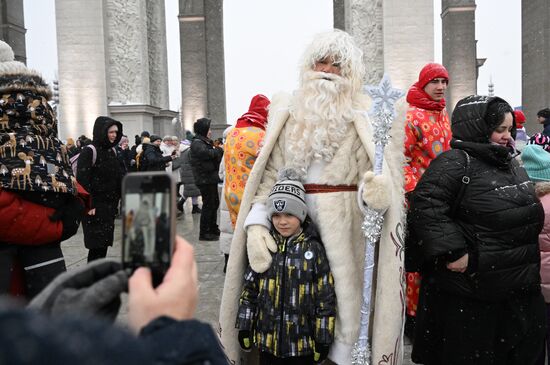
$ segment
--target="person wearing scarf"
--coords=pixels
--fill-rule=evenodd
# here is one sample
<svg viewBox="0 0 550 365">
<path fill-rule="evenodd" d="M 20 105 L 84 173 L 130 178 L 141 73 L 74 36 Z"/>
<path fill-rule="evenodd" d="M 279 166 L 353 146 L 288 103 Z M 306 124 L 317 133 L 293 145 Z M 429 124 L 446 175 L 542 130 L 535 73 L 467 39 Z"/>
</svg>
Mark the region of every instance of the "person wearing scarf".
<svg viewBox="0 0 550 365">
<path fill-rule="evenodd" d="M 451 133 L 449 118 L 446 109 L 445 93 L 449 80 L 449 75 L 444 66 L 436 63 L 429 63 L 422 68 L 417 82 L 411 86 L 406 97 L 409 104 L 406 116 L 404 151 L 406 162 L 404 167 L 405 183 L 405 191 L 407 195 L 413 191 L 420 178 L 430 163 L 434 159 L 441 153 L 450 149 Z M 416 261 L 413 254 L 407 249 L 405 261 L 407 274 L 406 311 L 407 318 L 405 332 L 408 336 L 412 337 L 417 309 L 420 284 L 420 275 L 415 268 L 414 261 Z"/>
<path fill-rule="evenodd" d="M 228 134 L 226 139 L 224 160 L 226 175 L 224 187 L 224 197 L 228 207 L 233 228 L 234 229 L 247 178 L 251 171 L 258 154 L 263 143 L 267 122 L 268 108 L 270 101 L 266 96 L 259 94 L 252 98 L 248 112 L 244 113 L 237 121 L 235 127 Z"/>
</svg>

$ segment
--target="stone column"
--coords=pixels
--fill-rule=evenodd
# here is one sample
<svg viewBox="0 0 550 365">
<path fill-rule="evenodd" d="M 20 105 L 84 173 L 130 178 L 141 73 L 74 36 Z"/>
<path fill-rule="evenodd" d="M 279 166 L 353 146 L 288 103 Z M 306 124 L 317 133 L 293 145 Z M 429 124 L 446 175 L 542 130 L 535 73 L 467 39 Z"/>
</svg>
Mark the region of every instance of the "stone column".
<svg viewBox="0 0 550 365">
<path fill-rule="evenodd" d="M 377 84 L 385 72 L 389 74 L 395 87 L 406 91 L 416 80 L 420 70 L 427 62 L 433 62 L 434 54 L 433 4 L 431 0 L 421 0 L 412 2 L 405 0 L 333 0 L 335 27 L 342 28 L 352 34 L 364 52 L 364 57 L 367 70 L 366 84 Z M 403 98 L 398 104 L 398 111 L 402 112 L 406 106 Z"/>
<path fill-rule="evenodd" d="M 536 122 L 536 115 L 537 111 L 550 106 L 550 2 L 547 0 L 523 0 L 522 5 L 522 99 L 523 110 L 527 119 L 526 128 L 530 134 L 542 131 L 542 126 Z"/>
<path fill-rule="evenodd" d="M 24 11 L 23 0 L 0 0 L 0 39 L 9 44 L 12 48 L 15 56 L 15 60 L 26 63 L 26 45 L 25 38 L 26 30 L 24 24 Z"/>
<path fill-rule="evenodd" d="M 95 118 L 99 115 L 107 115 L 107 64 L 105 48 L 105 30 L 103 1 L 88 1 L 84 12 L 80 2 L 72 0 L 56 0 L 56 16 L 59 86 L 59 130 L 61 138 L 71 137 L 75 138 L 82 134 L 91 135 Z"/>
<path fill-rule="evenodd" d="M 225 85 L 224 49 L 223 26 L 223 0 L 204 0 L 206 40 L 207 84 L 208 108 L 208 117 L 212 119 L 212 126 L 213 138 L 222 137 L 222 134 L 227 125 L 226 110 Z"/>
<path fill-rule="evenodd" d="M 212 128 L 215 137 L 219 137 L 226 122 L 224 61 L 223 40 L 223 7 L 222 0 L 180 0 L 180 12 L 179 16 L 180 24 L 182 91 L 182 116 L 184 128 L 191 130 L 194 122 L 199 118 L 206 116 L 213 120 Z"/>
<path fill-rule="evenodd" d="M 459 100 L 466 96 L 477 93 L 477 68 L 475 30 L 475 11 L 476 7 L 475 0 L 442 0 L 442 53 L 443 63 L 449 73 L 450 81 L 446 97 L 448 113 L 452 113 L 454 107 Z"/>
<path fill-rule="evenodd" d="M 169 109 L 169 104 L 168 71 L 165 16 L 165 6 L 164 1 L 147 1 L 147 37 L 149 68 L 149 88 L 151 104 L 159 107 L 162 109 Z"/>
<path fill-rule="evenodd" d="M 106 7 L 107 57 L 109 76 L 108 101 L 110 105 L 127 104 L 151 104 L 149 70 L 148 34 L 147 29 L 147 5 L 145 0 L 128 1 L 124 0 L 106 0 Z"/>
<path fill-rule="evenodd" d="M 109 115 L 123 122 L 124 131 L 130 138 L 144 130 L 160 134 L 172 134 L 171 121 L 176 113 L 168 110 L 168 82 L 164 2 L 155 0 L 91 0 L 86 3 L 86 11 L 82 11 L 82 2 L 74 0 L 56 0 L 56 11 L 58 47 L 60 105 L 59 110 L 60 128 L 62 137 L 76 137 L 81 134 L 91 135 L 94 121 L 98 115 Z"/>
</svg>

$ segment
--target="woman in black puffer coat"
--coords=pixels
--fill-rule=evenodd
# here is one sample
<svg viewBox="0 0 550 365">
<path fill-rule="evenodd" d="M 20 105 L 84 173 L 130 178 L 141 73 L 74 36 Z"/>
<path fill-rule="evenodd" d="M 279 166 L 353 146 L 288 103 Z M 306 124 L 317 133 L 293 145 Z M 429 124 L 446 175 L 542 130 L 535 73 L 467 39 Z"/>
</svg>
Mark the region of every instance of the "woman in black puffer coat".
<svg viewBox="0 0 550 365">
<path fill-rule="evenodd" d="M 409 226 L 421 253 L 423 281 L 421 286 L 416 330 L 412 356 L 413 361 L 424 364 L 534 364 L 543 347 L 545 336 L 545 318 L 544 303 L 540 290 L 538 236 L 544 220 L 543 210 L 526 173 L 513 158 L 513 138 L 515 130 L 512 108 L 504 100 L 495 97 L 471 96 L 459 101 L 452 115 L 452 150 L 443 153 L 431 163 L 411 196 Z"/>
<path fill-rule="evenodd" d="M 118 207 L 118 203 L 121 195 L 121 186 L 122 172 L 115 147 L 119 142 L 122 136 L 122 123 L 107 117 L 99 116 L 95 122 L 93 132 L 93 145 L 96 152 L 95 164 L 93 160 L 94 154 L 92 148 L 88 147 L 83 148 L 78 159 L 77 180 L 91 195 L 91 209 L 82 221 L 85 245 L 89 249 L 88 262 L 106 256 L 108 246 L 112 246 L 114 233 L 114 222 Z"/>
</svg>

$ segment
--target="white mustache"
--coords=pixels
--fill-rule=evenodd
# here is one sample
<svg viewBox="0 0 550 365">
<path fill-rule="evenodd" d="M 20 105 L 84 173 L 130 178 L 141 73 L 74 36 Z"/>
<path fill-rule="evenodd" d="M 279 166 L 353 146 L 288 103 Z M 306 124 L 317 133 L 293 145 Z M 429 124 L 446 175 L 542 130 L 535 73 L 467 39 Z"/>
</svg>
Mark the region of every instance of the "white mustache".
<svg viewBox="0 0 550 365">
<path fill-rule="evenodd" d="M 322 72 L 318 71 L 310 71 L 304 74 L 304 79 L 307 80 L 324 80 L 336 82 L 343 81 L 344 79 L 340 76 L 335 74 Z"/>
</svg>

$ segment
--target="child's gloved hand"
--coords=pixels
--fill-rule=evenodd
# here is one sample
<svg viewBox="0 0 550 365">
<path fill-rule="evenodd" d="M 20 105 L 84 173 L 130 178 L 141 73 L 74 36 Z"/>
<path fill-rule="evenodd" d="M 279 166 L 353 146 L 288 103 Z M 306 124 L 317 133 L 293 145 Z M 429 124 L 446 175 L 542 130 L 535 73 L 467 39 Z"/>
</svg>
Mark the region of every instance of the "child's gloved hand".
<svg viewBox="0 0 550 365">
<path fill-rule="evenodd" d="M 326 344 L 322 344 L 315 342 L 314 355 L 314 361 L 317 365 L 318 364 L 324 361 L 328 356 L 330 346 Z"/>
<path fill-rule="evenodd" d="M 274 253 L 277 252 L 277 245 L 266 227 L 259 225 L 252 225 L 247 228 L 247 252 L 250 265 L 253 270 L 258 273 L 262 273 L 268 270 L 272 262 L 272 256 L 270 251 Z"/>
<path fill-rule="evenodd" d="M 240 330 L 238 333 L 238 339 L 241 349 L 247 352 L 251 350 L 252 344 L 251 332 L 248 330 Z"/>
</svg>

